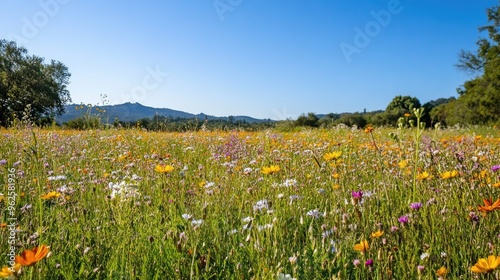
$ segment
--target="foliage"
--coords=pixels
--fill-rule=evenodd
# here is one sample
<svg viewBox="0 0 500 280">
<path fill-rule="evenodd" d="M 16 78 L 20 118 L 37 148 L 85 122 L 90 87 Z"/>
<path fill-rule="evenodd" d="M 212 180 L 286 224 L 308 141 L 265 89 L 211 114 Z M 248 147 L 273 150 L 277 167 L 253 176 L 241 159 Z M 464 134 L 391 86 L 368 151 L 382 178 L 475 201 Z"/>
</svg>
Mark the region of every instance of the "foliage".
<svg viewBox="0 0 500 280">
<path fill-rule="evenodd" d="M 0 126 L 8 127 L 13 120 L 21 118 L 22 114 L 29 105 L 30 109 L 29 116 L 33 121 L 40 124 L 43 119 L 54 119 L 55 116 L 64 112 L 64 104 L 71 101 L 67 86 L 69 82 L 70 75 L 67 68 L 63 63 L 53 60 L 49 63 L 44 63 L 44 59 L 40 57 L 28 54 L 27 50 L 23 47 L 19 47 L 13 42 L 4 40 L 0 40 Z"/>
<path fill-rule="evenodd" d="M 496 123 L 500 121 L 500 88 L 500 5 L 487 9 L 487 16 L 489 25 L 480 27 L 478 31 L 486 31 L 488 34 L 488 38 L 482 38 L 477 41 L 478 48 L 475 52 L 465 51 L 462 50 L 459 56 L 458 68 L 469 73 L 478 75 L 470 80 L 466 81 L 462 87 L 458 89 L 459 97 L 456 101 L 450 103 L 444 111 L 447 112 L 448 120 L 450 124 L 458 123 L 483 124 L 489 124 Z"/>
</svg>

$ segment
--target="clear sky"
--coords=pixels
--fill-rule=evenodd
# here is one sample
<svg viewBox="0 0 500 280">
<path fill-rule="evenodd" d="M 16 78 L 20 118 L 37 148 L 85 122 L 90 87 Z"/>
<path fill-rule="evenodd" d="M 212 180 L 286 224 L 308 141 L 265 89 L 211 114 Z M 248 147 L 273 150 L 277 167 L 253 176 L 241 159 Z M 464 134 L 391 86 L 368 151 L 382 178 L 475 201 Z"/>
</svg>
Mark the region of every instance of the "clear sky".
<svg viewBox="0 0 500 280">
<path fill-rule="evenodd" d="M 74 103 L 102 103 L 100 95 L 106 94 L 110 104 L 137 102 L 149 106 L 220 116 L 237 115 L 276 119 L 295 118 L 304 113 L 331 113 L 383 110 L 396 95 L 416 96 L 422 103 L 442 97 L 457 96 L 456 89 L 470 77 L 454 68 L 460 49 L 476 50 L 475 42 L 481 35 L 477 28 L 487 23 L 485 9 L 500 4 L 492 0 L 315 0 L 147 0 L 143 1 L 51 0 L 0 0 L 0 38 L 12 40 L 27 48 L 30 54 L 64 62 L 72 75 L 69 90 Z"/>
</svg>

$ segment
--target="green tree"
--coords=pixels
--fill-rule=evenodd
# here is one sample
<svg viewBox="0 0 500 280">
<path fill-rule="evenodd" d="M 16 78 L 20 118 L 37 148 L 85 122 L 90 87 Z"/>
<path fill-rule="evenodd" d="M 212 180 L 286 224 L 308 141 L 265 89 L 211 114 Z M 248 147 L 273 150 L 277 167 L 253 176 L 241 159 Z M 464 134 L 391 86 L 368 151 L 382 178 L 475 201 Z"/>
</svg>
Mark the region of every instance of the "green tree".
<svg viewBox="0 0 500 280">
<path fill-rule="evenodd" d="M 500 86 L 500 4 L 486 10 L 488 21 L 489 24 L 478 28 L 480 32 L 486 31 L 488 34 L 488 38 L 481 38 L 476 42 L 478 49 L 474 52 L 462 50 L 459 55 L 459 60 L 456 68 L 474 75 L 474 78 L 465 82 L 463 86 L 458 89 L 459 98 L 455 102 L 451 102 L 447 111 L 450 111 L 452 107 L 460 108 L 462 117 L 461 122 L 467 122 L 473 124 L 482 124 L 497 123 L 500 119 Z M 447 116 L 453 119 L 455 116 Z"/>
<path fill-rule="evenodd" d="M 303 115 L 299 116 L 297 120 L 293 123 L 297 126 L 303 126 L 318 127 L 319 125 L 318 123 L 319 119 L 315 114 L 310 112 L 307 116 Z"/>
<path fill-rule="evenodd" d="M 29 118 L 39 123 L 44 119 L 52 119 L 57 115 L 64 113 L 64 105 L 71 101 L 67 86 L 69 82 L 70 75 L 66 66 L 60 62 L 53 60 L 49 63 L 44 63 L 44 59 L 40 57 L 32 55 L 28 55 L 26 48 L 17 46 L 15 42 L 0 40 L 0 126 L 8 126 L 10 122 L 15 118 L 20 118 L 23 114 L 29 114 Z M 29 112 L 26 112 L 26 108 L 29 108 Z"/>
<path fill-rule="evenodd" d="M 399 96 L 394 97 L 392 101 L 388 105 L 382 117 L 382 121 L 384 125 L 391 125 L 393 126 L 397 124 L 398 119 L 408 112 L 413 118 L 413 114 L 412 112 L 413 108 L 420 108 L 421 104 L 419 100 L 415 97 L 407 96 L 403 96 L 399 95 Z"/>
</svg>

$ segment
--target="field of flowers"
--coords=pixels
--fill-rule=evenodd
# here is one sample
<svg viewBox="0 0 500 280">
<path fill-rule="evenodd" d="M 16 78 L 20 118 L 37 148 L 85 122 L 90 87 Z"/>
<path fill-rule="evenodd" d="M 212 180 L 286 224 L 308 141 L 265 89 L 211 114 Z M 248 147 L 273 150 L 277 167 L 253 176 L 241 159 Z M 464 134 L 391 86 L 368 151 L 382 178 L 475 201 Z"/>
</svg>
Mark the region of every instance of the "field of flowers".
<svg viewBox="0 0 500 280">
<path fill-rule="evenodd" d="M 500 232 L 499 214 L 500 204 L 500 134 L 497 128 L 483 128 L 425 131 L 415 128 L 354 130 L 342 127 L 326 130 L 320 129 L 289 133 L 270 130 L 259 132 L 213 132 L 157 133 L 134 130 L 108 130 L 82 131 L 26 129 L 0 130 L 0 254 L 0 277 L 15 279 L 442 279 L 498 279 Z"/>
</svg>

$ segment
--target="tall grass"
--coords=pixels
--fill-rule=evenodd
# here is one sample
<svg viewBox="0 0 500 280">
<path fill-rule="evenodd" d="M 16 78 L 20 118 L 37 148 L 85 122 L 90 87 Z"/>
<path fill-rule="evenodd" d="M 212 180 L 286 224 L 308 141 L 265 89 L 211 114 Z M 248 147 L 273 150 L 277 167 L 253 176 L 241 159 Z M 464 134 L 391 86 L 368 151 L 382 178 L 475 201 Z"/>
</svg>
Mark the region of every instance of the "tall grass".
<svg viewBox="0 0 500 280">
<path fill-rule="evenodd" d="M 499 174 L 490 168 L 500 163 L 499 133 L 497 129 L 484 127 L 467 129 L 429 131 L 418 128 L 374 129 L 373 136 L 363 131 L 344 128 L 287 133 L 271 131 L 249 133 L 245 132 L 156 133 L 133 130 L 82 131 L 23 129 L 1 130 L 0 160 L 6 160 L 0 167 L 0 181 L 5 188 L 0 197 L 0 253 L 8 252 L 7 176 L 10 168 L 16 169 L 16 253 L 43 244 L 50 246 L 50 255 L 32 266 L 23 268 L 22 279 L 288 279 L 437 279 L 436 271 L 443 266 L 448 272 L 440 278 L 467 279 L 474 277 L 470 269 L 480 258 L 498 254 L 500 228 L 498 211 L 483 213 L 478 210 L 484 199 L 499 199 Z M 174 171 L 162 173 L 154 171 L 157 165 L 172 165 Z M 263 167 L 280 166 L 280 171 L 269 174 L 262 173 Z M 369 247 L 363 252 L 353 248 L 365 239 Z M 327 158 L 324 154 L 341 151 L 339 157 Z M 52 198 L 41 198 L 52 191 L 56 192 Z M 494 272 L 484 278 L 495 279 Z"/>
</svg>

